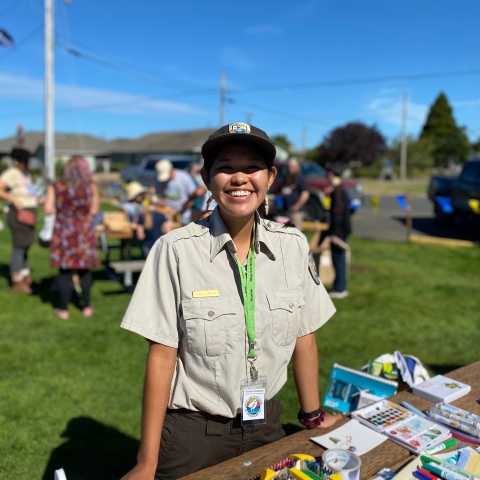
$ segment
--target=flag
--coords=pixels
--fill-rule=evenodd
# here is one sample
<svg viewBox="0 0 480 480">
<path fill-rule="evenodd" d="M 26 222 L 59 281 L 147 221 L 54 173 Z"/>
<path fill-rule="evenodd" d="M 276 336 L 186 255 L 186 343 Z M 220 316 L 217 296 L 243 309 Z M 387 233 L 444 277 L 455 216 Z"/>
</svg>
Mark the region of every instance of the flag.
<svg viewBox="0 0 480 480">
<path fill-rule="evenodd" d="M 0 29 L 0 45 L 6 46 L 7 47 L 14 48 L 14 41 L 12 37 L 4 30 Z"/>
<path fill-rule="evenodd" d="M 409 208 L 409 205 L 407 204 L 406 197 L 405 195 L 397 195 L 396 198 L 400 208 L 406 210 L 410 209 Z"/>
<path fill-rule="evenodd" d="M 450 198 L 441 196 L 436 196 L 435 199 L 436 202 L 444 213 L 453 213 L 453 209 Z"/>
</svg>

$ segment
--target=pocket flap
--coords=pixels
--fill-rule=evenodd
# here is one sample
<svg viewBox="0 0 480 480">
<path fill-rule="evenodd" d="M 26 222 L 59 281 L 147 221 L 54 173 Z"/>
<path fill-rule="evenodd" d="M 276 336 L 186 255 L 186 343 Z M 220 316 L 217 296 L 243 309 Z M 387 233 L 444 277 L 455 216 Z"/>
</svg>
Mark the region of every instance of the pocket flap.
<svg viewBox="0 0 480 480">
<path fill-rule="evenodd" d="M 188 300 L 182 302 L 183 316 L 185 320 L 196 319 L 200 318 L 204 320 L 210 321 L 224 315 L 232 315 L 236 314 L 234 307 L 232 307 L 232 302 L 228 302 L 228 300 L 224 298 L 216 298 L 203 298 Z"/>
<path fill-rule="evenodd" d="M 304 295 L 302 290 L 298 289 L 299 290 L 289 290 L 279 291 L 267 294 L 268 303 L 269 303 L 270 310 L 282 309 L 287 311 L 292 312 L 299 308 L 301 306 L 305 305 Z"/>
</svg>

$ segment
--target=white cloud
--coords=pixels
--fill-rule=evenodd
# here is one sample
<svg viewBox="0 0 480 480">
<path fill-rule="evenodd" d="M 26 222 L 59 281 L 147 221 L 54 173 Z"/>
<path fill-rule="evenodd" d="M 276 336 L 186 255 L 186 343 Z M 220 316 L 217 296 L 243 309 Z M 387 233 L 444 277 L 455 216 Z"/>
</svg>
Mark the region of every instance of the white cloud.
<svg viewBox="0 0 480 480">
<path fill-rule="evenodd" d="M 168 116 L 201 115 L 206 113 L 188 104 L 180 103 L 111 90 L 64 84 L 55 84 L 55 102 L 57 108 L 67 108 L 80 109 L 95 106 L 94 110 L 112 113 L 145 116 Z M 39 103 L 43 102 L 43 80 L 25 76 L 19 76 L 0 73 L 0 98 L 25 100 Z"/>
<path fill-rule="evenodd" d="M 262 25 L 257 25 L 249 27 L 245 29 L 244 34 L 249 35 L 265 35 L 276 36 L 280 35 L 284 32 L 283 28 L 277 26 L 266 24 L 260 24 Z"/>
<path fill-rule="evenodd" d="M 377 93 L 377 96 L 368 103 L 366 107 L 371 113 L 375 117 L 381 120 L 400 127 L 402 123 L 402 113 L 403 103 L 402 94 L 391 89 L 384 89 Z M 407 126 L 409 130 L 421 127 L 424 123 L 428 112 L 429 106 L 425 104 L 420 104 L 413 101 L 409 100 L 407 108 Z"/>
<path fill-rule="evenodd" d="M 255 69 L 255 65 L 251 59 L 241 50 L 236 47 L 226 47 L 221 50 L 220 55 L 221 60 L 225 65 L 240 71 L 246 73 L 250 72 Z"/>
<path fill-rule="evenodd" d="M 475 99 L 473 100 L 468 100 L 453 102 L 452 103 L 453 108 L 472 108 L 479 107 L 480 105 L 480 99 Z"/>
</svg>

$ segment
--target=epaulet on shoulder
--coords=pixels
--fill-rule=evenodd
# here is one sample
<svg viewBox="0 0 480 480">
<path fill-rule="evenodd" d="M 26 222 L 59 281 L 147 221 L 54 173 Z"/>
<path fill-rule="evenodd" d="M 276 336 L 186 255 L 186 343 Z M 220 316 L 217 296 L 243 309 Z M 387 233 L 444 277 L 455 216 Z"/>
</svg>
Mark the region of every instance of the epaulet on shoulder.
<svg viewBox="0 0 480 480">
<path fill-rule="evenodd" d="M 270 231 L 275 232 L 298 236 L 298 237 L 302 237 L 304 236 L 299 230 L 294 227 L 286 226 L 285 225 L 272 220 L 267 220 L 263 219 L 264 224 L 266 229 Z"/>
<path fill-rule="evenodd" d="M 193 237 L 198 237 L 203 235 L 209 232 L 209 221 L 207 217 L 206 219 L 195 221 L 188 224 L 184 226 L 171 231 L 166 235 L 171 242 L 174 242 L 179 240 L 186 239 Z"/>
</svg>

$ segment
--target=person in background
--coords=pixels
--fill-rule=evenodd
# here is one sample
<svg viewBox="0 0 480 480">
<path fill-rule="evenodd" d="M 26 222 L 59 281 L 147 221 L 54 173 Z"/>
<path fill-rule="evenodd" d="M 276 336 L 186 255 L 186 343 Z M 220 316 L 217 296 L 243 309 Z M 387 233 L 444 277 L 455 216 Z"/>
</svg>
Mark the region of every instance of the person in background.
<svg viewBox="0 0 480 480">
<path fill-rule="evenodd" d="M 196 199 L 205 195 L 207 188 L 203 184 L 197 186 L 191 176 L 186 172 L 182 170 L 173 168 L 172 162 L 166 159 L 158 161 L 155 166 L 157 173 L 157 180 L 155 184 L 155 190 L 160 199 L 159 203 L 170 207 L 177 212 L 183 214 L 191 208 Z M 181 217 L 184 224 L 187 220 L 187 216 Z"/>
<path fill-rule="evenodd" d="M 13 291 L 18 293 L 31 294 L 32 278 L 28 263 L 28 250 L 34 241 L 34 237 L 36 218 L 37 200 L 31 177 L 28 172 L 28 165 L 30 157 L 30 152 L 21 148 L 14 148 L 10 154 L 13 161 L 12 167 L 8 168 L 0 177 L 0 198 L 6 201 L 11 205 L 7 218 L 7 222 L 12 234 L 12 252 L 10 264 L 10 271 Z"/>
<path fill-rule="evenodd" d="M 162 213 L 155 211 L 154 206 L 147 203 L 147 205 L 144 204 L 147 199 L 148 194 L 147 189 L 137 182 L 131 182 L 126 186 L 128 204 L 135 204 L 138 208 L 132 207 L 129 209 L 136 212 L 135 221 L 137 223 L 136 236 L 142 243 L 142 250 L 146 259 L 155 242 L 164 234 L 170 232 L 172 228 L 171 224 Z"/>
<path fill-rule="evenodd" d="M 58 280 L 59 308 L 55 309 L 55 313 L 60 319 L 65 320 L 69 319 L 68 305 L 72 292 L 72 274 L 74 269 L 79 276 L 84 306 L 82 312 L 85 317 L 90 317 L 94 312 L 90 302 L 90 292 L 93 280 L 91 269 L 99 264 L 93 221 L 99 210 L 99 195 L 98 188 L 86 159 L 80 156 L 73 156 L 65 166 L 63 178 L 48 187 L 45 201 L 44 210 L 47 215 L 56 213 L 54 229 L 50 246 L 50 262 L 52 268 L 59 268 Z"/>
<path fill-rule="evenodd" d="M 206 211 L 206 203 L 208 199 L 209 195 L 207 189 L 205 194 L 196 198 L 193 203 L 191 210 L 191 222 L 202 218 L 203 213 Z M 187 171 L 190 175 L 194 181 L 197 187 L 201 186 L 205 186 L 200 172 L 201 168 L 199 164 L 193 162 L 187 167 Z"/>
<path fill-rule="evenodd" d="M 341 177 L 343 168 L 341 164 L 335 163 L 327 168 L 327 176 L 333 188 L 331 194 L 331 216 L 328 234 L 330 236 L 331 244 L 332 263 L 336 274 L 333 286 L 329 292 L 330 298 L 344 298 L 348 296 L 347 285 L 346 258 L 346 250 L 340 245 L 346 241 L 351 232 L 350 213 L 349 199 L 343 186 Z"/>
<path fill-rule="evenodd" d="M 285 183 L 281 191 L 283 199 L 284 207 L 286 210 L 286 214 L 290 219 L 297 229 L 302 230 L 302 224 L 305 214 L 305 205 L 309 199 L 310 195 L 304 178 L 301 171 L 301 166 L 296 158 L 291 158 L 288 163 L 288 171 Z"/>
</svg>

